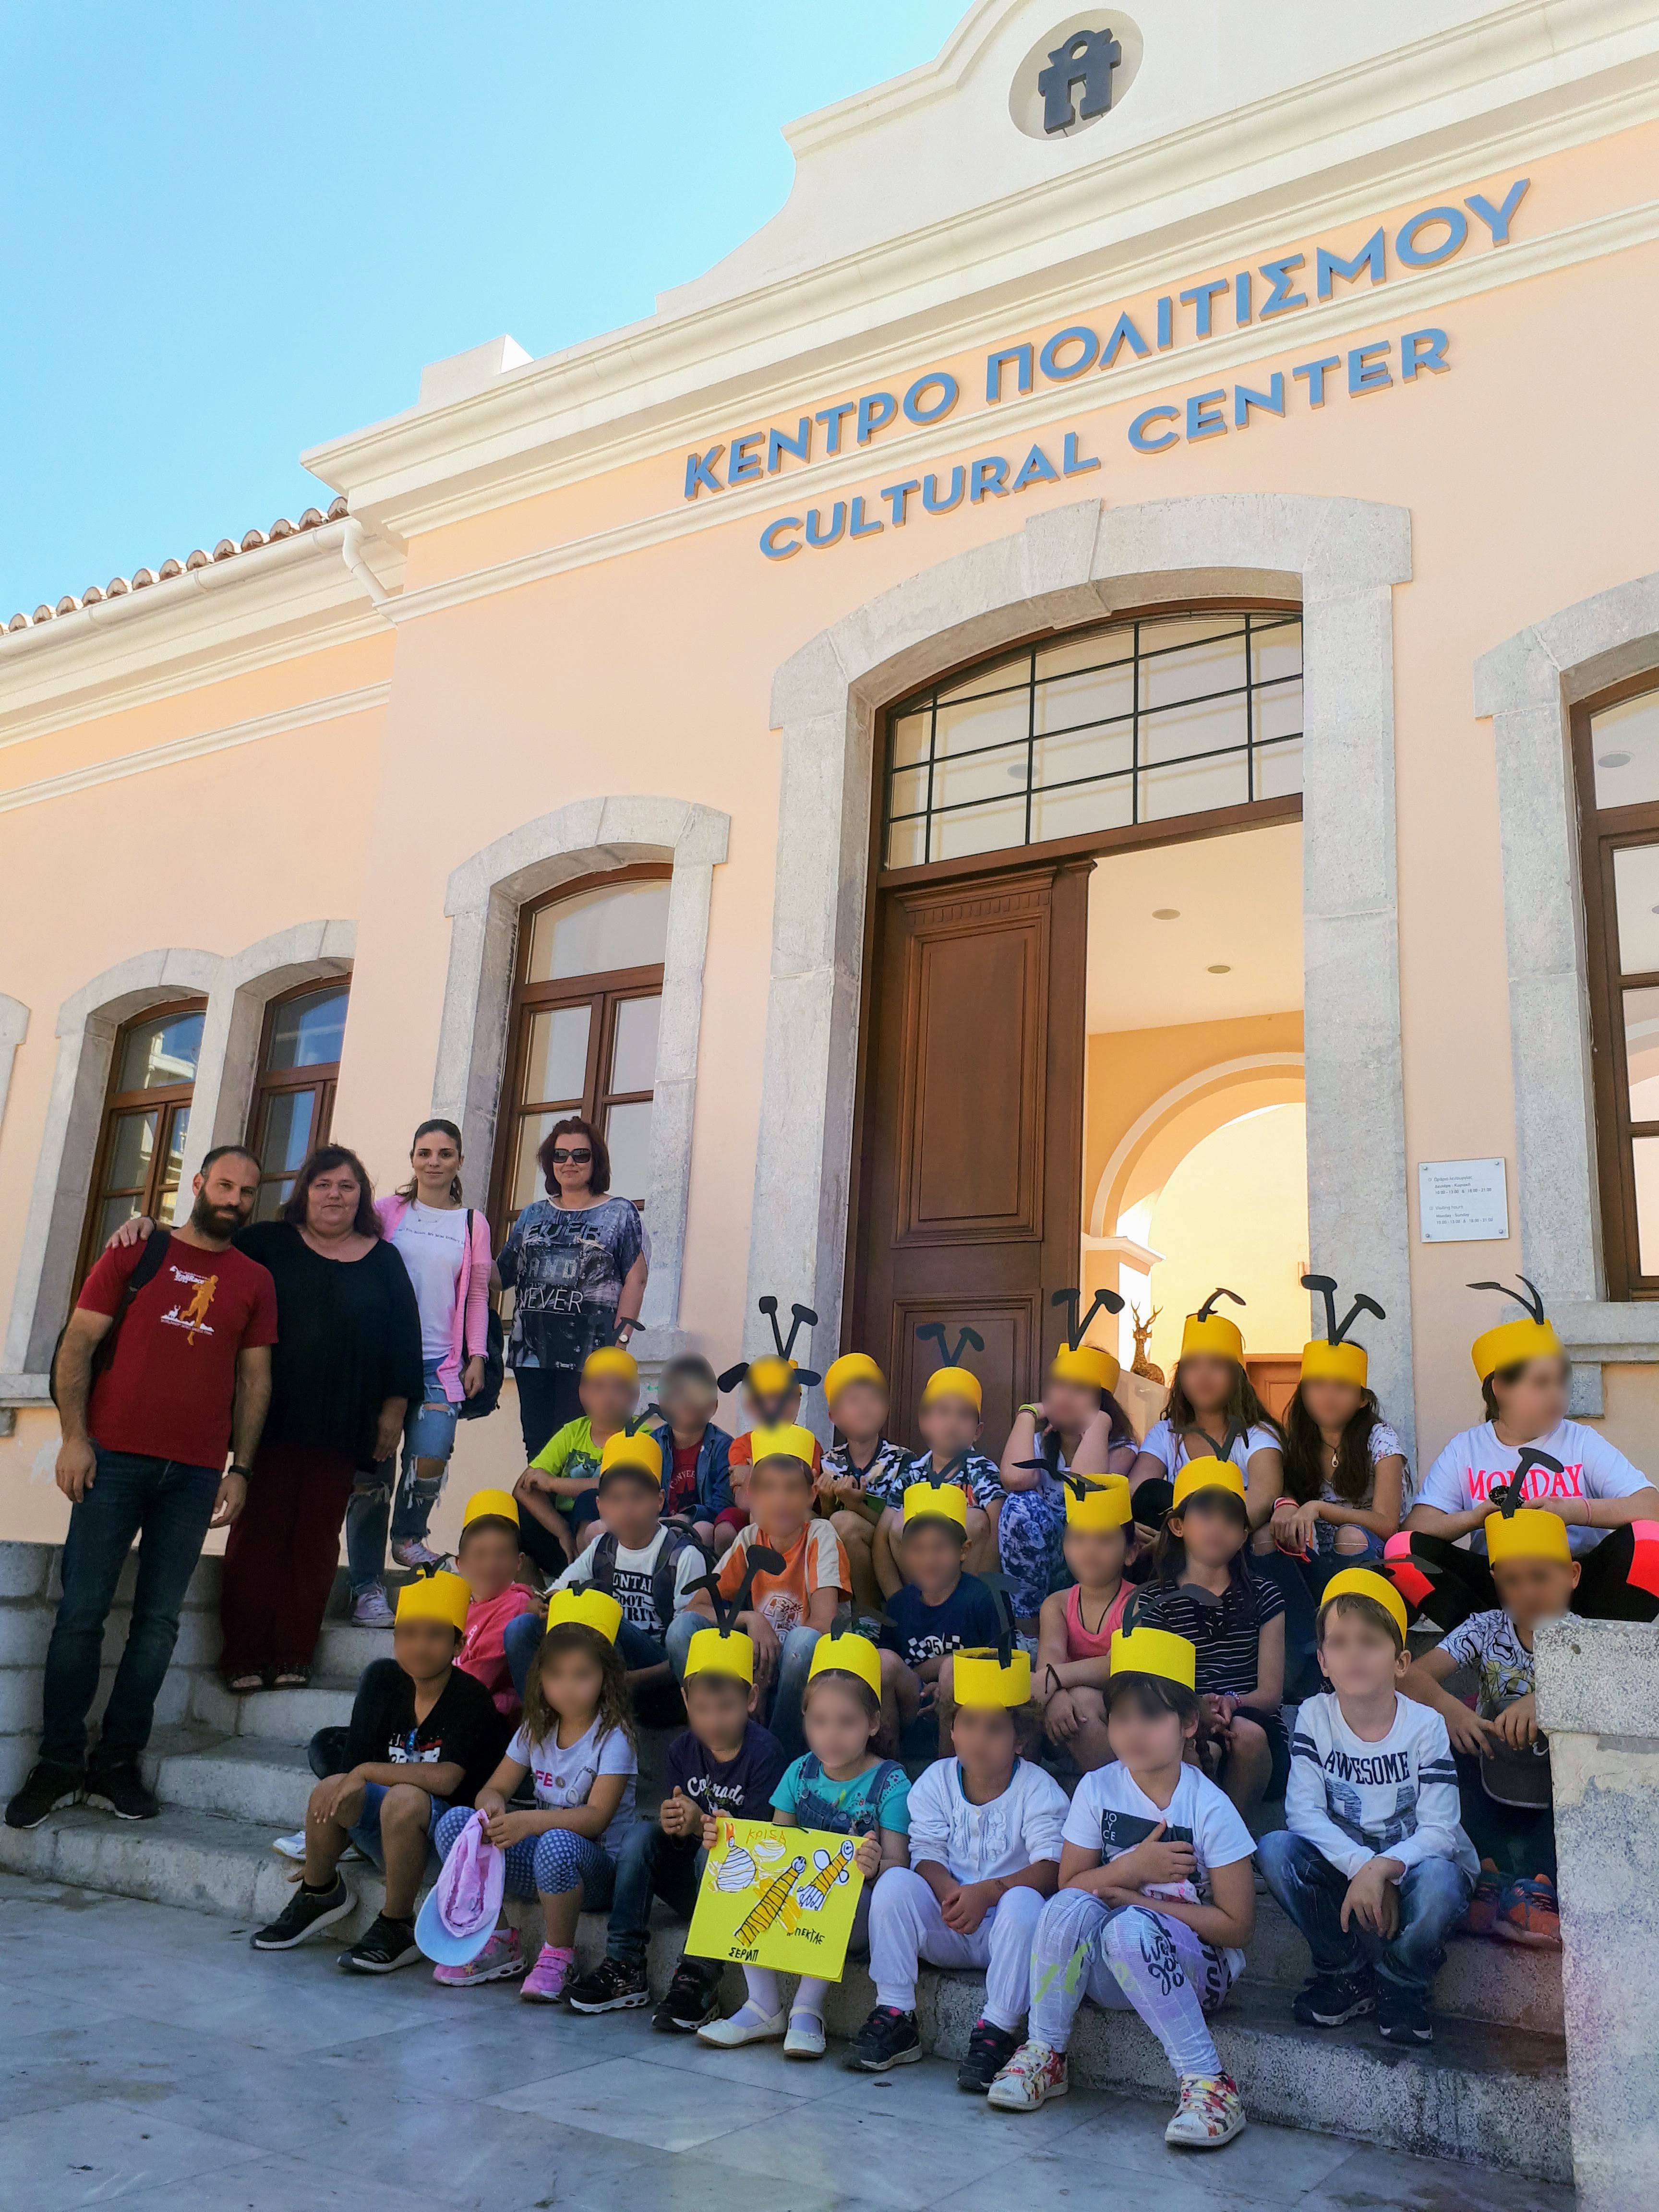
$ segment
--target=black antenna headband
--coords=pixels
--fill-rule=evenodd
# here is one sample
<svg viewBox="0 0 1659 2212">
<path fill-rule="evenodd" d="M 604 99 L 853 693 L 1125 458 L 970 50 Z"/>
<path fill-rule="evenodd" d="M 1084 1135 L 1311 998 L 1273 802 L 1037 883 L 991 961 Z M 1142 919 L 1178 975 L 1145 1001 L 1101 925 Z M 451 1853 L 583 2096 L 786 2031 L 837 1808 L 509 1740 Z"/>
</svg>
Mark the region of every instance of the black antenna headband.
<svg viewBox="0 0 1659 2212">
<path fill-rule="evenodd" d="M 1345 1341 L 1350 1330 L 1363 1311 L 1380 1320 L 1386 1319 L 1385 1309 L 1364 1293 L 1357 1295 L 1346 1317 L 1339 1323 L 1336 1319 L 1335 1303 L 1338 1286 L 1334 1278 L 1310 1273 L 1300 1278 L 1304 1289 L 1320 1293 L 1325 1308 L 1326 1318 L 1326 1340 L 1333 1346 Z"/>
</svg>

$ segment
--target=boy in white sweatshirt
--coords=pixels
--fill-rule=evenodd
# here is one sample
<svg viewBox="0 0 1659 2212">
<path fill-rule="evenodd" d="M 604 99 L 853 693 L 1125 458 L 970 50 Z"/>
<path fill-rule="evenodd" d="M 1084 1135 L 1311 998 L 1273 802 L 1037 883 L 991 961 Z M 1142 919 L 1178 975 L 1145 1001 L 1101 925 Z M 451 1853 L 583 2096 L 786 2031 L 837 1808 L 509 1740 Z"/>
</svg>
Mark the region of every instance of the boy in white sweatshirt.
<svg viewBox="0 0 1659 2212">
<path fill-rule="evenodd" d="M 1310 1944 L 1315 1975 L 1293 2002 L 1294 2016 L 1301 2024 L 1332 2027 L 1375 2010 L 1381 2035 L 1392 2044 L 1424 2045 L 1432 2040 L 1429 1988 L 1444 1958 L 1444 1936 L 1466 1912 L 1479 1869 L 1475 1852 L 1461 1826 L 1456 1769 L 1441 1714 L 1398 1694 L 1406 1669 L 1406 1606 L 1393 1585 L 1375 1571 L 1353 1568 L 1328 1583 L 1317 1623 L 1319 1662 L 1334 1690 L 1304 1702 L 1297 1716 L 1285 1806 L 1288 1829 L 1262 1838 L 1256 1856 L 1270 1889 Z"/>
</svg>

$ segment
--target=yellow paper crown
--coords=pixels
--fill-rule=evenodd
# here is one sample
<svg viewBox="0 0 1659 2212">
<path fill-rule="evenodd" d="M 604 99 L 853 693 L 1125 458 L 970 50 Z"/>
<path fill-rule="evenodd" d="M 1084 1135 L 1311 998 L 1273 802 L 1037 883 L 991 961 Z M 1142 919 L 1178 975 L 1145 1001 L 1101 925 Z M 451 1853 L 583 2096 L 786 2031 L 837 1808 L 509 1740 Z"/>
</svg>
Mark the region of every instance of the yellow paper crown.
<svg viewBox="0 0 1659 2212">
<path fill-rule="evenodd" d="M 699 1630 L 691 1637 L 684 1672 L 684 1680 L 700 1673 L 712 1673 L 732 1676 L 751 1686 L 754 1680 L 754 1648 L 752 1639 L 744 1632 L 712 1627 Z"/>
<path fill-rule="evenodd" d="M 1315 1340 L 1304 1344 L 1300 1369 L 1301 1380 L 1329 1379 L 1364 1389 L 1368 1382 L 1368 1356 L 1364 1346 L 1346 1340 L 1334 1344 L 1323 1340 Z"/>
<path fill-rule="evenodd" d="M 1130 1490 L 1127 1476 L 1109 1475 L 1100 1477 L 1076 1478 L 1091 1485 L 1079 1495 L 1067 1483 L 1065 1504 L 1066 1524 L 1070 1528 L 1106 1530 L 1127 1525 L 1133 1521 Z"/>
<path fill-rule="evenodd" d="M 659 1487 L 662 1480 L 663 1465 L 661 1448 L 656 1437 L 643 1430 L 631 1434 L 619 1431 L 607 1439 L 601 1451 L 599 1465 L 600 1484 L 611 1474 L 625 1471 L 638 1473 Z"/>
<path fill-rule="evenodd" d="M 596 1347 L 586 1355 L 582 1366 L 582 1379 L 605 1375 L 614 1375 L 637 1384 L 639 1372 L 636 1359 L 627 1349 L 615 1345 Z"/>
<path fill-rule="evenodd" d="M 417 1619 L 434 1619 L 444 1621 L 459 1632 L 465 1632 L 472 1593 L 461 1577 L 444 1571 L 432 1576 L 421 1577 L 404 1585 L 398 1593 L 395 1619 L 399 1622 Z"/>
<path fill-rule="evenodd" d="M 1230 1291 L 1219 1288 L 1184 1322 L 1180 1356 L 1182 1359 L 1194 1354 L 1212 1354 L 1243 1364 L 1244 1346 L 1242 1333 L 1236 1323 L 1213 1310 L 1217 1300 L 1224 1296 L 1241 1304 L 1244 1302 Z"/>
<path fill-rule="evenodd" d="M 795 1361 L 774 1355 L 763 1355 L 749 1363 L 745 1382 L 750 1395 L 758 1401 L 786 1395 L 796 1385 L 798 1369 Z"/>
<path fill-rule="evenodd" d="M 903 1493 L 902 1527 L 906 1531 L 921 1520 L 944 1519 L 965 1534 L 967 1504 L 965 1492 L 955 1483 L 939 1485 L 924 1482 L 913 1483 Z"/>
<path fill-rule="evenodd" d="M 751 1464 L 757 1468 L 763 1461 L 774 1458 L 787 1458 L 801 1462 L 811 1474 L 813 1461 L 813 1449 L 816 1440 L 811 1431 L 798 1424 L 783 1424 L 757 1428 L 751 1431 Z"/>
<path fill-rule="evenodd" d="M 497 1517 L 520 1525 L 520 1513 L 517 1502 L 511 1493 L 499 1489 L 485 1489 L 474 1493 L 469 1498 L 465 1510 L 462 1525 L 462 1534 L 476 1521 L 487 1517 Z"/>
<path fill-rule="evenodd" d="M 582 1589 L 556 1590 L 550 1599 L 546 1623 L 547 1630 L 563 1625 L 579 1625 L 592 1630 L 614 1644 L 623 1618 L 623 1607 L 613 1595 L 592 1587 Z"/>
<path fill-rule="evenodd" d="M 821 1635 L 813 1650 L 808 1674 L 808 1682 L 826 1671 L 847 1672 L 861 1680 L 878 1698 L 881 1686 L 880 1657 L 876 1645 L 860 1633 L 829 1632 Z"/>
<path fill-rule="evenodd" d="M 968 1401 L 977 1413 L 982 1412 L 982 1387 L 978 1376 L 963 1366 L 945 1365 L 934 1370 L 927 1379 L 922 1390 L 921 1403 L 925 1407 L 942 1398 L 957 1397 Z"/>
<path fill-rule="evenodd" d="M 1049 1370 L 1053 1378 L 1094 1388 L 1108 1395 L 1115 1392 L 1121 1376 L 1121 1363 L 1110 1352 L 1087 1344 L 1075 1346 L 1062 1343 L 1055 1353 Z"/>
<path fill-rule="evenodd" d="M 1482 1524 L 1489 1565 L 1519 1559 L 1543 1559 L 1570 1565 L 1572 1556 L 1565 1524 L 1559 1516 L 1544 1510 L 1522 1508 L 1507 1516 L 1495 1510 Z"/>
<path fill-rule="evenodd" d="M 1031 1700 L 1031 1661 L 1029 1652 L 1015 1648 L 1006 1662 L 995 1649 L 959 1650 L 952 1659 L 952 1688 L 954 1702 L 959 1706 L 1000 1709 L 1021 1707 Z"/>
<path fill-rule="evenodd" d="M 1374 1570 L 1351 1568 L 1334 1574 L 1326 1584 L 1320 1602 L 1320 1617 L 1333 1599 L 1346 1594 L 1368 1598 L 1380 1606 L 1395 1620 L 1403 1643 L 1407 1630 L 1408 1616 L 1405 1602 L 1392 1582 Z"/>
<path fill-rule="evenodd" d="M 1476 1337 L 1470 1353 L 1478 1376 L 1483 1384 L 1492 1373 L 1534 1358 L 1562 1356 L 1565 1348 L 1546 1314 L 1540 1292 L 1528 1278 L 1516 1276 L 1527 1295 L 1493 1280 L 1471 1283 L 1470 1289 L 1495 1291 L 1522 1305 L 1524 1314 L 1493 1327 Z"/>
<path fill-rule="evenodd" d="M 1247 1495 L 1243 1476 L 1231 1460 L 1218 1460 L 1208 1454 L 1188 1460 L 1176 1475 L 1171 1510 L 1179 1510 L 1188 1498 L 1203 1489 L 1219 1488 L 1229 1492 L 1243 1501 Z"/>
<path fill-rule="evenodd" d="M 826 1402 L 833 1411 L 834 1404 L 841 1391 L 853 1382 L 866 1382 L 885 1393 L 885 1380 L 877 1362 L 867 1353 L 852 1352 L 842 1355 L 831 1363 L 824 1376 L 823 1387 Z"/>
<path fill-rule="evenodd" d="M 1174 1633 L 1153 1627 L 1139 1626 L 1128 1630 L 1121 1629 L 1114 1633 L 1110 1649 L 1111 1674 L 1139 1673 L 1163 1677 L 1192 1691 L 1195 1684 L 1195 1650 L 1190 1641 Z"/>
</svg>

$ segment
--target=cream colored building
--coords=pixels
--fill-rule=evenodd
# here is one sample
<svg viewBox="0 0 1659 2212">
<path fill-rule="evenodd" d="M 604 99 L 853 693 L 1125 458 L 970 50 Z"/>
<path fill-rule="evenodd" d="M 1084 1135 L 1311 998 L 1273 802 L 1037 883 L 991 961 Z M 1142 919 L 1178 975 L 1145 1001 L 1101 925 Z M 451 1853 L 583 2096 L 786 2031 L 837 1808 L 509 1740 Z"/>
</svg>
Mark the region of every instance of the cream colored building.
<svg viewBox="0 0 1659 2212">
<path fill-rule="evenodd" d="M 1401 0 L 1390 9 L 1149 0 L 1066 14 L 1056 0 L 979 0 L 933 63 L 789 127 L 797 179 L 776 217 L 641 323 L 537 362 L 504 338 L 423 370 L 415 405 L 312 450 L 313 513 L 18 615 L 0 635 L 0 1278 L 4 1534 L 58 1532 L 46 1368 L 81 1268 L 109 1220 L 167 1197 L 210 1143 L 251 1134 L 280 1176 L 325 1115 L 386 1184 L 428 1110 L 464 1126 L 470 1196 L 501 1223 L 527 1193 L 523 1148 L 567 1100 L 609 1120 L 623 1189 L 644 1201 L 653 1253 L 643 1348 L 735 1354 L 763 1291 L 815 1306 L 817 1359 L 861 1340 L 912 1382 L 917 1320 L 976 1325 L 995 1405 L 1029 1389 L 1066 1285 L 1115 1284 L 1161 1310 L 1150 1352 L 1167 1367 L 1182 1310 L 1218 1279 L 1246 1295 L 1245 1334 L 1270 1383 L 1307 1332 L 1306 1265 L 1378 1297 L 1372 1376 L 1420 1462 L 1479 1411 L 1466 1347 L 1497 1306 L 1470 1279 L 1533 1277 L 1575 1354 L 1577 1405 L 1650 1466 L 1659 1334 L 1659 636 L 1651 363 L 1659 331 L 1659 6 L 1655 0 Z M 468 1468 L 515 1462 L 511 1412 L 465 1437 Z"/>
</svg>

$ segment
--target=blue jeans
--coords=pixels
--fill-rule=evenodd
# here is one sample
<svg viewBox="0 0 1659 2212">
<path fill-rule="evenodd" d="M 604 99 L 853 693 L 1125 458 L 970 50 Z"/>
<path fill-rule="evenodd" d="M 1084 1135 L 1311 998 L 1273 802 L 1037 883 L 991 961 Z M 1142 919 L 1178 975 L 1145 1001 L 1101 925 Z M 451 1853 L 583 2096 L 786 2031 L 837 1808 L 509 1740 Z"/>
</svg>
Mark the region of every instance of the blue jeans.
<svg viewBox="0 0 1659 2212">
<path fill-rule="evenodd" d="M 1339 1917 L 1349 1881 L 1307 1838 L 1284 1830 L 1264 1835 L 1257 1847 L 1258 1862 L 1269 1888 L 1310 1946 L 1314 1968 L 1320 1974 L 1353 1974 L 1374 1966 L 1382 2005 L 1426 2002 L 1432 1981 L 1443 1962 L 1445 1937 L 1467 1911 L 1474 1880 L 1449 1858 L 1428 1857 L 1409 1866 L 1399 1882 L 1399 1925 L 1386 1943 L 1353 1921 L 1344 1933 Z"/>
<path fill-rule="evenodd" d="M 653 1899 L 659 1896 L 678 1917 L 689 1921 L 694 1911 L 706 1855 L 694 1840 L 667 1836 L 656 1819 L 640 1819 L 626 1836 L 616 1863 L 615 1884 L 607 1933 L 607 1955 L 628 1963 L 643 1963 L 647 1953 L 648 1925 Z"/>
<path fill-rule="evenodd" d="M 369 1781 L 363 1784 L 364 1802 L 356 1823 L 349 1831 L 352 1841 L 376 1868 L 384 1873 L 385 1864 L 381 1837 L 381 1809 L 387 1793 L 387 1786 Z M 428 1830 L 428 1871 L 434 1870 L 437 1862 L 435 1838 L 441 1818 L 450 1809 L 448 1799 L 430 1798 Z"/>
<path fill-rule="evenodd" d="M 94 1769 L 133 1763 L 148 1743 L 156 1700 L 173 1657 L 185 1591 L 200 1553 L 222 1477 L 220 1469 L 111 1450 L 94 1443 L 95 1474 L 91 1487 L 73 1508 L 62 1559 L 62 1593 L 45 1665 L 41 1757 L 78 1769 L 87 1758 L 87 1717 L 98 1688 L 105 1627 L 129 1549 L 139 1539 L 138 1564 L 129 1632 L 91 1762 Z"/>
<path fill-rule="evenodd" d="M 384 1574 L 388 1526 L 393 1540 L 423 1540 L 442 1489 L 448 1462 L 454 1447 L 459 1416 L 440 1382 L 436 1363 L 425 1365 L 422 1401 L 408 1410 L 395 1487 L 392 1462 L 382 1462 L 376 1469 L 377 1487 L 354 1488 L 345 1522 L 349 1569 L 354 1597 L 380 1582 Z M 415 1468 L 422 1459 L 441 1461 L 443 1466 L 435 1480 L 417 1479 Z"/>
</svg>

